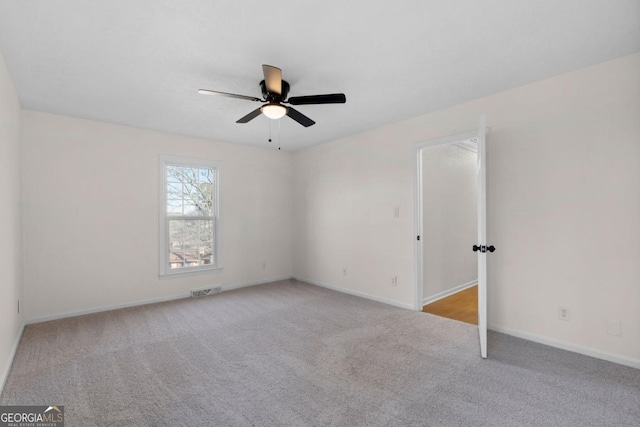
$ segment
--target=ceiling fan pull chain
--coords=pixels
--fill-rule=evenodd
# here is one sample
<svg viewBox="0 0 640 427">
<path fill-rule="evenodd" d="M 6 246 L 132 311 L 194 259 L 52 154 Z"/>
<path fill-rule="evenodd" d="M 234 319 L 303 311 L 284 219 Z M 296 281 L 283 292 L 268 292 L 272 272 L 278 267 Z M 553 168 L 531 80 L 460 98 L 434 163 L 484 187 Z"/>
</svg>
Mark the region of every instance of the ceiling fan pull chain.
<svg viewBox="0 0 640 427">
<path fill-rule="evenodd" d="M 273 121 L 269 120 L 269 137 L 268 142 L 272 142 L 271 131 L 271 122 Z"/>
<path fill-rule="evenodd" d="M 278 150 L 282 149 L 281 148 L 281 121 L 278 121 L 278 141 L 279 145 Z"/>
</svg>

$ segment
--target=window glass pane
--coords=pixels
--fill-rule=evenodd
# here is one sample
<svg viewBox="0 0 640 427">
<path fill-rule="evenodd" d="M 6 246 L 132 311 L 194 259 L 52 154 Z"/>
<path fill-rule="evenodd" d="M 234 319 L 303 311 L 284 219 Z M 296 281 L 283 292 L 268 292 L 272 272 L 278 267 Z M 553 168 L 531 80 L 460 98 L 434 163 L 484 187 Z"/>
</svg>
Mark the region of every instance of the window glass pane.
<svg viewBox="0 0 640 427">
<path fill-rule="evenodd" d="M 166 186 L 167 200 L 166 213 L 172 216 L 180 215 L 195 216 L 212 216 L 214 200 L 213 199 L 213 179 L 214 173 L 213 169 L 183 166 L 168 165 L 166 169 Z"/>
<path fill-rule="evenodd" d="M 178 183 L 181 181 L 175 176 L 179 174 L 179 170 L 182 167 L 178 166 L 168 165 L 166 167 L 166 179 L 167 183 Z"/>
<path fill-rule="evenodd" d="M 213 220 L 191 220 L 169 219 L 169 265 L 171 269 L 212 264 L 214 258 L 213 247 Z"/>
<path fill-rule="evenodd" d="M 179 216 L 183 215 L 183 201 L 182 199 L 176 200 L 178 199 L 168 199 L 167 202 L 166 210 L 168 215 L 171 216 Z"/>
</svg>

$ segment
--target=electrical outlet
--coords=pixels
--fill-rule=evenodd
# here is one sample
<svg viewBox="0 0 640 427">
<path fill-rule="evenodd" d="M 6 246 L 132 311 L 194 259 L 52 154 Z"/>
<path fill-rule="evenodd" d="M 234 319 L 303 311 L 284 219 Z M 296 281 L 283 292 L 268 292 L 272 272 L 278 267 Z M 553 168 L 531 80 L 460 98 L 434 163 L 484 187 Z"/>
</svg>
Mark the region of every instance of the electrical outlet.
<svg viewBox="0 0 640 427">
<path fill-rule="evenodd" d="M 608 319 L 607 326 L 607 330 L 608 334 L 616 336 L 621 336 L 621 322 L 619 319 L 611 318 L 612 319 Z"/>
<path fill-rule="evenodd" d="M 394 209 L 394 218 L 399 218 L 400 216 L 400 209 L 401 208 L 397 207 L 395 208 Z"/>
<path fill-rule="evenodd" d="M 347 268 L 345 268 L 347 267 L 343 268 L 343 275 L 346 276 L 347 276 Z"/>
<path fill-rule="evenodd" d="M 391 286 L 397 286 L 397 276 L 393 276 L 391 282 Z"/>
<path fill-rule="evenodd" d="M 262 264 L 262 270 L 266 270 L 267 269 L 267 265 L 266 261 L 263 261 Z"/>
<path fill-rule="evenodd" d="M 569 308 L 565 307 L 558 307 L 558 319 L 565 321 L 569 321 L 570 319 L 570 312 Z"/>
</svg>

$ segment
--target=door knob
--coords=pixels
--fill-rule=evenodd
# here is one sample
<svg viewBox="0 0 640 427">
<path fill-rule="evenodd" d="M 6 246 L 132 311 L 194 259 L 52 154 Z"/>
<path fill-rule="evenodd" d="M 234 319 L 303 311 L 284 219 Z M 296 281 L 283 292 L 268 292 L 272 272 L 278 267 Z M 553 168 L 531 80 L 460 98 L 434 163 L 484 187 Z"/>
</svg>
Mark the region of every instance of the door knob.
<svg viewBox="0 0 640 427">
<path fill-rule="evenodd" d="M 479 251 L 482 253 L 486 253 L 488 250 L 489 252 L 493 252 L 495 251 L 495 247 L 493 245 L 489 246 L 480 245 L 473 245 L 473 251 L 475 252 Z"/>
</svg>

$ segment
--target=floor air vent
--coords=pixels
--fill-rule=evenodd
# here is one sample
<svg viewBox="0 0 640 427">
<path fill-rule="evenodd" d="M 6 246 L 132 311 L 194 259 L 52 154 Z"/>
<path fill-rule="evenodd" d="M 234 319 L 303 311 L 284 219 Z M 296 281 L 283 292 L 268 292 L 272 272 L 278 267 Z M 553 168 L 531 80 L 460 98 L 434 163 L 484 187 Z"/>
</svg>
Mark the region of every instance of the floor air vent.
<svg viewBox="0 0 640 427">
<path fill-rule="evenodd" d="M 199 297 L 211 295 L 221 293 L 222 291 L 221 287 L 219 286 L 217 287 L 209 288 L 198 290 L 192 290 L 191 292 L 191 296 L 194 297 Z"/>
</svg>

